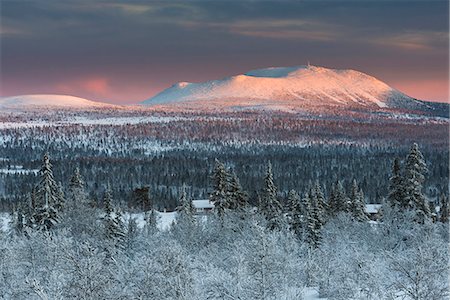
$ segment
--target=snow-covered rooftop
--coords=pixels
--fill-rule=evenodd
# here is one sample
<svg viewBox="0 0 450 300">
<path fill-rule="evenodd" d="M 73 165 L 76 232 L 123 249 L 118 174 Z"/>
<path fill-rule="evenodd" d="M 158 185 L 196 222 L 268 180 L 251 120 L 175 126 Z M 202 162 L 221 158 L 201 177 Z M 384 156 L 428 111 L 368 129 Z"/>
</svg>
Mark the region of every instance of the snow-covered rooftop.
<svg viewBox="0 0 450 300">
<path fill-rule="evenodd" d="M 214 208 L 214 204 L 211 201 L 207 200 L 194 200 L 192 201 L 195 208 L 198 209 L 202 208 L 205 209 L 210 209 Z"/>
<path fill-rule="evenodd" d="M 381 209 L 382 205 L 380 204 L 366 204 L 366 209 L 365 207 L 366 213 L 372 214 L 376 214 Z"/>
</svg>

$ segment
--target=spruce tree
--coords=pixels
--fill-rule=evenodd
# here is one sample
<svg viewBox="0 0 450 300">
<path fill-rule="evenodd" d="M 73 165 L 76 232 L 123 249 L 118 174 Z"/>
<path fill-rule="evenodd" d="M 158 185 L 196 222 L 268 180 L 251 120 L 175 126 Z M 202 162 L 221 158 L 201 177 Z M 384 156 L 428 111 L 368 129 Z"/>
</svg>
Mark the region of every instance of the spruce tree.
<svg viewBox="0 0 450 300">
<path fill-rule="evenodd" d="M 231 179 L 230 179 L 228 192 L 229 196 L 229 206 L 228 204 L 229 209 L 238 210 L 243 210 L 248 204 L 248 197 L 247 193 L 243 190 L 238 178 L 234 171 L 231 174 Z"/>
<path fill-rule="evenodd" d="M 330 196 L 329 202 L 328 203 L 329 215 L 333 217 L 337 215 L 338 213 L 343 212 L 347 212 L 349 211 L 348 204 L 349 206 L 349 201 L 344 188 L 341 181 L 337 180 L 332 186 Z"/>
<path fill-rule="evenodd" d="M 158 213 L 155 209 L 151 209 L 150 211 L 146 211 L 145 214 L 145 227 L 148 232 L 156 232 L 157 230 L 158 221 L 160 217 Z"/>
<path fill-rule="evenodd" d="M 423 184 L 425 180 L 425 175 L 427 171 L 427 167 L 422 154 L 418 149 L 418 145 L 414 143 L 405 161 L 405 172 L 404 176 L 405 196 L 406 194 L 405 201 L 409 208 L 415 210 L 416 218 L 419 223 L 423 223 L 430 215 L 429 207 L 426 199 L 422 192 Z"/>
<path fill-rule="evenodd" d="M 325 200 L 325 196 L 324 195 L 321 187 L 318 181 L 316 181 L 314 186 L 312 190 L 312 194 L 316 204 L 317 208 L 318 218 L 322 227 L 326 222 L 328 206 Z"/>
<path fill-rule="evenodd" d="M 178 215 L 177 219 L 185 221 L 192 223 L 195 221 L 194 216 L 195 212 L 195 208 L 191 199 L 187 197 L 185 185 L 183 184 L 179 201 L 180 205 L 177 208 Z"/>
<path fill-rule="evenodd" d="M 405 203 L 406 198 L 404 184 L 404 180 L 402 175 L 400 162 L 398 158 L 395 158 L 393 162 L 392 168 L 392 172 L 391 176 L 389 180 L 389 191 L 387 199 L 391 207 L 395 207 L 403 209 L 407 209 L 407 203 Z"/>
<path fill-rule="evenodd" d="M 135 205 L 137 207 L 141 209 L 145 212 L 150 210 L 154 207 L 153 206 L 150 196 L 150 188 L 148 187 L 140 187 L 142 188 L 137 188 L 133 190 L 132 194 L 131 205 Z"/>
<path fill-rule="evenodd" d="M 127 221 L 125 243 L 125 249 L 126 247 L 128 253 L 134 248 L 136 239 L 138 236 L 139 232 L 137 223 L 136 219 L 130 216 Z"/>
<path fill-rule="evenodd" d="M 31 210 L 34 211 L 36 208 L 37 207 L 36 202 L 36 190 L 37 190 L 36 186 L 33 186 L 30 196 L 30 200 L 29 202 Z"/>
<path fill-rule="evenodd" d="M 33 186 L 31 193 L 27 195 L 25 203 L 23 205 L 19 205 L 18 209 L 18 213 L 22 213 L 18 215 L 18 217 L 23 225 L 23 227 L 28 227 L 32 228 L 35 226 L 34 221 L 35 212 L 36 213 L 38 208 L 36 205 L 36 186 Z M 19 222 L 19 220 L 16 221 Z"/>
<path fill-rule="evenodd" d="M 81 236 L 81 234 L 86 233 L 92 234 L 97 230 L 96 221 L 97 221 L 96 212 L 89 202 L 85 188 L 85 184 L 78 168 L 76 168 L 69 182 L 69 186 L 66 201 L 65 215 L 66 221 L 72 232 L 75 236 Z M 111 202 L 110 199 L 105 202 Z"/>
<path fill-rule="evenodd" d="M 60 216 L 56 206 L 58 205 L 60 194 L 59 188 L 54 179 L 51 165 L 48 154 L 46 153 L 43 158 L 43 162 L 39 173 L 40 177 L 40 181 L 36 188 L 34 203 L 35 207 L 31 220 L 32 225 L 40 230 L 48 230 L 55 226 L 60 220 Z"/>
<path fill-rule="evenodd" d="M 83 205 L 87 205 L 87 198 L 85 190 L 84 181 L 80 173 L 78 168 L 76 168 L 69 182 L 69 187 L 67 199 L 67 205 L 69 209 L 75 209 Z"/>
<path fill-rule="evenodd" d="M 179 206 L 177 207 L 176 222 L 173 222 L 172 225 L 171 232 L 181 240 L 189 244 L 193 244 L 196 242 L 192 239 L 192 235 L 196 233 L 197 225 L 195 214 L 195 208 L 191 198 L 187 196 L 186 191 L 184 183 L 180 193 Z"/>
<path fill-rule="evenodd" d="M 78 167 L 76 168 L 75 168 L 74 172 L 70 180 L 69 185 L 69 189 L 79 189 L 84 188 L 84 181 L 80 173 L 80 171 Z"/>
<path fill-rule="evenodd" d="M 319 246 L 321 237 L 321 223 L 319 219 L 318 209 L 313 197 L 311 197 L 311 191 L 305 195 L 303 200 L 305 204 L 305 232 L 306 230 L 305 238 L 306 242 L 313 248 L 317 248 Z"/>
<path fill-rule="evenodd" d="M 361 221 L 366 221 L 369 219 L 368 218 L 365 211 L 365 204 L 364 195 L 363 191 L 359 188 L 357 183 L 355 179 L 354 179 L 352 183 L 352 186 L 350 196 L 350 212 L 354 220 Z"/>
<path fill-rule="evenodd" d="M 115 211 L 115 215 L 113 219 L 114 223 L 114 235 L 116 243 L 119 247 L 123 246 L 125 241 L 126 235 L 125 225 L 123 221 L 123 215 L 121 210 L 120 209 L 116 209 Z"/>
<path fill-rule="evenodd" d="M 302 208 L 302 205 L 299 194 L 295 190 L 291 190 L 288 194 L 287 202 L 288 210 L 287 214 L 289 229 L 295 233 L 297 237 L 301 238 L 302 232 L 303 222 L 302 218 L 304 212 Z"/>
<path fill-rule="evenodd" d="M 14 209 L 11 215 L 11 231 L 19 234 L 22 233 L 25 228 L 25 227 L 29 226 L 28 209 L 24 206 L 22 202 L 19 202 L 16 209 Z"/>
<path fill-rule="evenodd" d="M 229 203 L 230 199 L 229 194 L 229 186 L 230 176 L 226 170 L 224 164 L 216 159 L 215 163 L 216 162 L 212 177 L 213 183 L 213 191 L 210 195 L 210 201 L 214 204 L 215 210 L 218 216 L 222 219 L 226 211 L 229 207 Z"/>
<path fill-rule="evenodd" d="M 109 184 L 108 184 L 104 192 L 103 199 L 103 207 L 106 214 L 109 215 L 113 212 L 112 199 L 111 192 Z"/>
<path fill-rule="evenodd" d="M 109 184 L 105 191 L 103 199 L 104 209 L 104 215 L 103 219 L 105 232 L 105 237 L 119 247 L 122 247 L 124 243 L 126 234 L 125 233 L 124 224 L 123 224 L 121 212 L 118 210 L 114 210 L 112 203 L 111 191 L 110 191 Z"/>
<path fill-rule="evenodd" d="M 261 210 L 265 216 L 268 223 L 267 225 L 269 229 L 281 229 L 283 221 L 282 220 L 282 207 L 281 203 L 277 200 L 277 188 L 274 183 L 273 179 L 272 166 L 270 162 L 269 162 L 266 173 L 265 179 L 265 183 L 264 188 L 262 192 L 261 205 Z"/>
<path fill-rule="evenodd" d="M 55 207 L 60 214 L 62 214 L 63 211 L 65 206 L 65 197 L 63 188 L 61 182 L 58 182 L 58 189 L 57 200 L 55 204 Z"/>
<path fill-rule="evenodd" d="M 195 214 L 195 208 L 193 202 L 192 204 L 192 199 L 188 198 L 187 194 L 186 193 L 186 186 L 183 184 L 180 195 L 180 200 L 178 201 L 180 204 L 177 208 L 178 213 L 190 217 L 188 218 L 193 218 Z"/>
</svg>

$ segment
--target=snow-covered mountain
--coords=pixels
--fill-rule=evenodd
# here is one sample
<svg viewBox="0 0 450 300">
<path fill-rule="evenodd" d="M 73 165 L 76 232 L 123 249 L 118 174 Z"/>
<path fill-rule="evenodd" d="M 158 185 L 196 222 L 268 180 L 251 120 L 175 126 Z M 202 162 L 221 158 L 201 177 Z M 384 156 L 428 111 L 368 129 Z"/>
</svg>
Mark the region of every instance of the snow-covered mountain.
<svg viewBox="0 0 450 300">
<path fill-rule="evenodd" d="M 17 109 L 28 108 L 50 107 L 71 108 L 83 108 L 106 107 L 111 107 L 115 105 L 113 105 L 100 102 L 97 102 L 73 96 L 65 95 L 19 95 L 21 96 L 4 97 L 0 98 L 0 108 L 13 108 Z"/>
<path fill-rule="evenodd" d="M 198 103 L 208 107 L 255 108 L 289 109 L 328 106 L 365 107 L 372 108 L 432 109 L 429 103 L 412 98 L 393 88 L 381 81 L 364 73 L 352 70 L 342 70 L 313 66 L 299 66 L 297 67 L 278 67 L 254 70 L 241 75 L 232 76 L 227 78 L 199 83 L 180 82 L 141 103 L 145 105 L 164 105 L 173 104 L 191 105 Z"/>
</svg>

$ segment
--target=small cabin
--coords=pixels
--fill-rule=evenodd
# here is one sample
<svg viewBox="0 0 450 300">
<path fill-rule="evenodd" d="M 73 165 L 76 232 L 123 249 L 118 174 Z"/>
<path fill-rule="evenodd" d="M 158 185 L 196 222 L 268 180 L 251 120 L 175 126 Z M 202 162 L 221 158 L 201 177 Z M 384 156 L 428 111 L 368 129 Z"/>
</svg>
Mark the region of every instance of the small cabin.
<svg viewBox="0 0 450 300">
<path fill-rule="evenodd" d="M 207 199 L 208 200 L 193 200 L 192 202 L 195 209 L 195 213 L 198 214 L 206 214 L 212 212 L 213 208 L 214 210 L 214 205 L 211 201 Z"/>
<path fill-rule="evenodd" d="M 379 219 L 379 214 L 382 207 L 382 204 L 366 204 L 365 207 L 365 211 L 368 216 L 369 216 L 370 220 L 375 220 Z"/>
</svg>

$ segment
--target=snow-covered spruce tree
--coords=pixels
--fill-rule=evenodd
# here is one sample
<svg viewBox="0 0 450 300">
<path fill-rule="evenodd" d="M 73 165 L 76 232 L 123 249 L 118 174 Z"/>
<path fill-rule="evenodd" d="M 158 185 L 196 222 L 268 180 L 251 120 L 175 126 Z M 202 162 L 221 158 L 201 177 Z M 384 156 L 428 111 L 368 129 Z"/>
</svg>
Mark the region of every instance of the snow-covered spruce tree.
<svg viewBox="0 0 450 300">
<path fill-rule="evenodd" d="M 31 218 L 32 226 L 40 230 L 48 230 L 55 226 L 60 220 L 60 213 L 57 209 L 61 200 L 60 199 L 60 191 L 54 179 L 51 165 L 48 154 L 46 153 L 43 158 L 43 162 L 39 172 L 40 180 L 36 188 L 35 201 L 35 208 Z"/>
<path fill-rule="evenodd" d="M 127 253 L 130 254 L 135 248 L 135 247 L 139 233 L 137 222 L 135 218 L 130 216 L 127 221 L 126 227 L 126 231 L 124 244 L 124 248 L 125 248 Z"/>
<path fill-rule="evenodd" d="M 199 299 L 195 294 L 194 284 L 192 270 L 188 253 L 177 243 L 171 240 L 163 242 L 161 248 L 157 248 L 152 258 L 155 262 L 150 270 L 151 275 L 155 291 L 143 299 L 173 299 L 184 300 Z"/>
<path fill-rule="evenodd" d="M 76 208 L 82 205 L 88 205 L 87 197 L 85 189 L 85 184 L 83 179 L 80 173 L 79 168 L 76 168 L 69 182 L 69 186 L 68 195 L 67 199 L 71 201 L 68 201 L 67 205 L 72 208 Z"/>
<path fill-rule="evenodd" d="M 449 204 L 448 206 L 449 199 L 443 193 L 440 198 L 439 217 L 439 221 L 443 223 L 447 223 L 449 220 Z"/>
<path fill-rule="evenodd" d="M 145 217 L 145 230 L 149 233 L 153 233 L 157 232 L 158 229 L 157 228 L 158 221 L 160 217 L 158 213 L 155 209 L 151 209 L 150 211 L 146 211 L 145 214 L 144 219 Z"/>
<path fill-rule="evenodd" d="M 225 212 L 229 207 L 230 196 L 229 193 L 229 186 L 230 176 L 227 171 L 223 163 L 216 159 L 215 162 L 215 166 L 212 177 L 213 183 L 213 190 L 210 196 L 210 202 L 214 203 L 215 211 L 219 217 L 219 218 L 223 218 Z"/>
<path fill-rule="evenodd" d="M 368 218 L 365 211 L 365 204 L 364 195 L 363 191 L 359 188 L 357 183 L 355 179 L 354 179 L 352 183 L 352 186 L 350 196 L 350 212 L 354 220 L 361 221 L 366 221 L 369 219 Z"/>
<path fill-rule="evenodd" d="M 69 182 L 69 186 L 65 206 L 65 222 L 68 227 L 74 236 L 80 236 L 83 234 L 92 234 L 97 230 L 96 221 L 97 221 L 95 209 L 90 204 L 85 189 L 85 184 L 78 168 L 76 168 Z"/>
<path fill-rule="evenodd" d="M 114 289 L 114 285 L 118 283 L 113 281 L 113 275 L 117 271 L 108 264 L 104 262 L 108 260 L 109 253 L 101 248 L 96 246 L 93 242 L 84 241 L 82 242 L 75 242 L 62 256 L 66 261 L 68 265 L 67 272 L 71 276 L 68 285 L 64 286 L 64 298 L 69 299 L 111 299 L 111 294 Z"/>
<path fill-rule="evenodd" d="M 321 234 L 321 230 L 322 226 L 319 215 L 319 210 L 317 205 L 317 201 L 314 196 L 312 190 L 306 194 L 303 200 L 305 204 L 305 210 L 306 214 L 305 219 L 305 239 L 308 244 L 313 248 L 317 248 L 320 244 Z"/>
<path fill-rule="evenodd" d="M 37 188 L 38 187 L 34 186 L 33 185 L 32 190 L 30 194 L 30 198 L 29 205 L 32 211 L 34 211 L 35 210 L 37 206 L 36 203 L 36 198 Z"/>
<path fill-rule="evenodd" d="M 192 199 L 188 198 L 186 192 L 186 188 L 184 184 L 183 185 L 181 191 L 179 202 L 180 204 L 177 208 L 178 215 L 177 219 L 182 219 L 187 221 L 193 224 L 195 220 L 194 216 L 195 212 L 195 208 L 193 204 Z"/>
<path fill-rule="evenodd" d="M 132 205 L 134 205 L 141 209 L 141 210 L 145 212 L 151 210 L 153 206 L 153 204 L 150 195 L 150 188 L 148 187 L 140 187 L 142 188 L 137 188 L 133 190 L 132 197 Z"/>
<path fill-rule="evenodd" d="M 277 200 L 277 188 L 274 183 L 273 179 L 272 166 L 269 161 L 265 177 L 265 182 L 264 187 L 262 193 L 260 209 L 266 218 L 268 228 L 272 230 L 277 229 L 281 229 L 283 222 L 283 216 L 282 207 L 281 203 Z"/>
<path fill-rule="evenodd" d="M 343 186 L 341 181 L 337 180 L 332 186 L 330 196 L 328 203 L 328 210 L 329 214 L 331 217 L 335 217 L 338 213 L 343 212 L 347 212 L 348 210 L 348 198 L 346 195 L 345 190 Z"/>
<path fill-rule="evenodd" d="M 121 214 L 118 210 L 114 211 L 112 204 L 111 192 L 108 184 L 108 186 L 105 191 L 103 199 L 104 211 L 105 214 L 103 218 L 104 228 L 105 232 L 105 236 L 108 240 L 112 241 L 115 245 L 120 247 L 124 245 L 123 244 L 125 239 L 125 231 L 123 223 Z"/>
<path fill-rule="evenodd" d="M 237 210 L 241 211 L 245 209 L 245 208 L 248 204 L 248 195 L 243 189 L 240 183 L 239 179 L 234 171 L 232 171 L 231 174 L 228 191 L 229 197 L 229 203 L 228 208 L 233 210 Z"/>
<path fill-rule="evenodd" d="M 405 195 L 406 195 L 405 200 L 409 208 L 414 210 L 416 215 L 417 221 L 422 224 L 430 215 L 429 207 L 426 199 L 422 192 L 423 184 L 425 180 L 425 175 L 428 170 L 422 154 L 418 148 L 418 146 L 415 142 L 406 158 L 405 163 L 404 179 Z"/>
<path fill-rule="evenodd" d="M 25 213 L 22 205 L 19 203 L 17 207 L 18 208 L 13 209 L 13 210 L 10 214 L 11 221 L 9 222 L 10 224 L 10 232 L 13 233 L 19 234 L 23 232 L 23 231 L 26 226 L 26 222 Z"/>
<path fill-rule="evenodd" d="M 408 247 L 400 246 L 387 253 L 384 259 L 387 259 L 388 267 L 387 271 L 391 276 L 391 281 L 389 287 L 392 295 L 406 295 L 407 299 L 434 300 L 447 299 L 450 295 L 449 291 L 448 270 L 448 242 L 441 235 L 436 224 L 426 224 L 408 228 Z"/>
<path fill-rule="evenodd" d="M 195 208 L 191 198 L 187 196 L 186 191 L 184 183 L 180 192 L 179 201 L 179 205 L 177 208 L 176 219 L 173 223 L 170 231 L 171 235 L 185 247 L 192 249 L 199 241 L 197 236 L 200 232 L 201 226 L 197 226 L 197 220 L 195 214 Z M 215 216 L 210 216 L 214 219 Z"/>
<path fill-rule="evenodd" d="M 390 278 L 390 274 L 385 270 L 385 256 L 387 251 L 380 250 L 379 245 L 383 243 L 383 235 L 375 236 L 378 232 L 378 227 L 373 233 L 374 227 L 365 222 L 354 222 L 349 214 L 341 214 L 330 220 L 324 227 L 321 232 L 322 238 L 321 240 L 320 251 L 313 251 L 313 261 L 317 261 L 316 279 L 315 284 L 319 286 L 321 298 L 341 300 L 354 299 L 394 299 L 385 294 L 386 287 Z"/>
<path fill-rule="evenodd" d="M 109 184 L 108 184 L 104 192 L 103 199 L 103 209 L 104 207 L 105 214 L 110 215 L 113 211 L 112 203 L 112 199 L 111 192 Z"/>
<path fill-rule="evenodd" d="M 87 198 L 84 185 L 84 181 L 80 173 L 78 168 L 76 168 L 69 182 L 69 187 L 67 195 L 67 201 L 66 206 L 68 214 L 77 213 L 78 208 L 84 205 L 87 205 Z"/>
<path fill-rule="evenodd" d="M 287 210 L 288 210 L 286 215 L 289 228 L 292 232 L 294 232 L 297 237 L 301 238 L 302 233 L 303 217 L 303 213 L 304 213 L 300 197 L 295 190 L 291 190 L 288 194 L 287 201 Z"/>
<path fill-rule="evenodd" d="M 282 266 L 280 257 L 274 255 L 277 248 L 276 241 L 277 232 L 266 232 L 266 229 L 261 226 L 255 224 L 253 236 L 246 241 L 246 247 L 242 247 L 239 251 L 250 251 L 245 258 L 247 265 L 247 274 L 248 280 L 252 283 L 247 288 L 249 294 L 247 299 L 259 299 L 263 300 L 270 299 L 276 299 L 277 292 L 277 288 L 281 280 L 283 267 Z"/>
<path fill-rule="evenodd" d="M 407 209 L 407 203 L 405 203 L 405 193 L 404 180 L 402 174 L 400 162 L 399 158 L 395 158 L 393 162 L 392 168 L 392 172 L 391 176 L 389 180 L 389 190 L 387 198 L 388 202 L 392 207 L 396 207 L 402 209 Z"/>
<path fill-rule="evenodd" d="M 320 221 L 322 227 L 326 222 L 327 218 L 327 216 L 328 204 L 326 203 L 324 194 L 323 193 L 322 189 L 318 181 L 316 181 L 312 190 L 313 195 L 317 209 L 318 217 L 319 222 Z"/>
<path fill-rule="evenodd" d="M 26 228 L 32 228 L 34 219 L 33 219 L 36 209 L 36 189 L 37 188 L 33 187 L 31 193 L 28 193 L 26 197 L 26 201 L 22 202 L 19 202 L 16 211 L 14 215 L 14 221 L 13 219 L 14 224 L 13 228 L 16 233 L 20 233 Z"/>
<path fill-rule="evenodd" d="M 65 199 L 64 190 L 62 185 L 61 182 L 58 182 L 58 189 L 57 202 L 55 203 L 55 207 L 57 210 L 58 211 L 62 213 L 64 211 L 65 207 Z"/>
<path fill-rule="evenodd" d="M 115 213 L 115 217 L 113 218 L 114 224 L 114 240 L 116 241 L 116 245 L 119 247 L 123 247 L 123 246 L 125 242 L 126 234 L 126 230 L 125 225 L 123 221 L 123 215 L 121 210 L 116 208 Z"/>
</svg>

